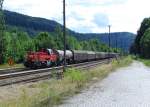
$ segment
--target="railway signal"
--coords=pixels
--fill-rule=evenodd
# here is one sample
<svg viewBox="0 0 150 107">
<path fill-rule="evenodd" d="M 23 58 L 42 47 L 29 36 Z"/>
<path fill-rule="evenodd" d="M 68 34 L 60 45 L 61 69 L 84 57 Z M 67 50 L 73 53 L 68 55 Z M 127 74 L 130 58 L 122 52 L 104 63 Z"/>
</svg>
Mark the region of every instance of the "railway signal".
<svg viewBox="0 0 150 107">
<path fill-rule="evenodd" d="M 9 66 L 13 66 L 14 65 L 14 61 L 12 57 L 11 56 L 8 60 L 8 62 Z"/>
</svg>

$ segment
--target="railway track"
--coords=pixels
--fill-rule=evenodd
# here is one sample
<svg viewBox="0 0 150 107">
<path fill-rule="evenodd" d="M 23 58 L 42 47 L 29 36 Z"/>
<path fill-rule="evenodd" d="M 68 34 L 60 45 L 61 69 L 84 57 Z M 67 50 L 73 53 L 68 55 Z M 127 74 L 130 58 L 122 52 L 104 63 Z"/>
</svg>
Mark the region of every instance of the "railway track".
<svg viewBox="0 0 150 107">
<path fill-rule="evenodd" d="M 63 66 L 58 66 L 60 67 L 47 68 L 34 70 L 22 69 L 17 68 L 15 72 L 15 69 L 6 71 L 2 71 L 0 74 L 0 86 L 13 85 L 11 84 L 26 83 L 33 82 L 37 81 L 44 80 L 51 78 L 52 78 L 53 75 L 58 75 L 62 73 Z M 77 64 L 67 65 L 68 68 L 73 68 L 71 67 L 79 69 L 86 71 L 86 69 L 92 68 L 97 66 L 98 65 L 106 63 L 108 63 L 108 59 L 106 59 L 104 60 L 95 61 L 82 63 Z M 111 59 L 109 59 L 109 60 L 113 60 Z"/>
<path fill-rule="evenodd" d="M 10 68 L 6 69 L 0 69 L 0 75 L 3 74 L 12 73 L 24 71 L 29 70 L 28 68 Z"/>
</svg>

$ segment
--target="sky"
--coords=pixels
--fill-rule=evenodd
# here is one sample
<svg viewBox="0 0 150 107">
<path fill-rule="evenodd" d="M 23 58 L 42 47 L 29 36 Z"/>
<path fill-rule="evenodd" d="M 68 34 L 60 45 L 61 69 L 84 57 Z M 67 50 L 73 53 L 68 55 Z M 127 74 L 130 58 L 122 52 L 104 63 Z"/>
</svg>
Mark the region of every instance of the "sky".
<svg viewBox="0 0 150 107">
<path fill-rule="evenodd" d="M 104 33 L 108 32 L 108 25 L 111 25 L 111 32 L 129 32 L 136 33 L 139 28 L 141 23 L 143 19 L 150 16 L 150 5 L 149 7 L 150 1 L 148 0 L 66 0 L 66 22 L 67 28 L 69 28 L 77 32 L 84 33 Z M 4 9 L 17 12 L 31 16 L 36 17 L 40 17 L 52 20 L 54 20 L 62 24 L 63 20 L 62 19 L 63 13 L 62 6 L 63 0 L 4 0 Z"/>
</svg>

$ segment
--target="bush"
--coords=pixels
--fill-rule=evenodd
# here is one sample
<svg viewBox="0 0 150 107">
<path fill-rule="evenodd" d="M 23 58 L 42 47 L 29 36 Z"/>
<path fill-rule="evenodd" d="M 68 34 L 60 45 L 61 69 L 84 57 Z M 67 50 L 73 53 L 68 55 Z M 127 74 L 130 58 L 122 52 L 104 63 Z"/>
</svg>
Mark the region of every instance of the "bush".
<svg viewBox="0 0 150 107">
<path fill-rule="evenodd" d="M 149 55 L 150 51 L 150 29 L 148 29 L 144 34 L 142 38 L 141 39 L 140 43 L 141 51 L 141 55 L 146 58 L 150 58 L 150 53 Z"/>
<path fill-rule="evenodd" d="M 86 81 L 86 77 L 85 73 L 75 69 L 68 69 L 66 73 L 65 72 L 65 77 L 72 81 L 72 83 L 75 82 L 77 83 L 77 87 L 81 87 L 84 82 Z"/>
</svg>

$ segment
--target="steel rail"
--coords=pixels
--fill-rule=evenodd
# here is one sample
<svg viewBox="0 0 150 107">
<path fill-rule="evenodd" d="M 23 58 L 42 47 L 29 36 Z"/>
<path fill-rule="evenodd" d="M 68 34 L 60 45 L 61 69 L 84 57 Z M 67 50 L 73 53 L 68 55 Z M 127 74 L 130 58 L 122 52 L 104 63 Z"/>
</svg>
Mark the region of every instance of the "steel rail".
<svg viewBox="0 0 150 107">
<path fill-rule="evenodd" d="M 43 80 L 50 78 L 52 78 L 50 77 L 54 74 L 60 74 L 62 72 L 63 68 L 63 66 L 61 66 L 59 67 L 47 68 L 34 70 L 30 70 L 18 72 L 4 74 L 0 74 L 0 86 L 4 86 L 14 84 L 20 83 L 24 83 L 25 81 L 25 83 L 32 82 L 36 81 Z M 108 63 L 108 59 L 106 59 L 104 60 L 94 61 L 82 63 L 69 65 L 66 67 L 71 68 L 73 67 L 74 68 L 83 70 L 95 67 L 98 65 L 106 63 Z"/>
</svg>

